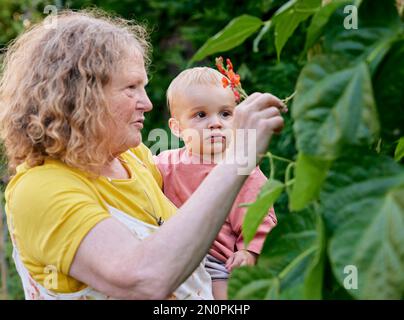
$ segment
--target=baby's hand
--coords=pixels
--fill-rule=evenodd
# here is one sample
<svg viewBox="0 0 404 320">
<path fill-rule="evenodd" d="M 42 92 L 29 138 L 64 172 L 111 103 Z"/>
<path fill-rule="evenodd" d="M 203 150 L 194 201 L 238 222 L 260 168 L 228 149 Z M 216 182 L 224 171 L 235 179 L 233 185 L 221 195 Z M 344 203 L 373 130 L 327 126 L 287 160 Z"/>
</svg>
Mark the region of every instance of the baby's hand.
<svg viewBox="0 0 404 320">
<path fill-rule="evenodd" d="M 229 258 L 226 262 L 226 265 L 225 265 L 229 272 L 233 270 L 233 268 L 248 265 L 254 265 L 256 262 L 257 256 L 258 255 L 254 253 L 244 249 L 243 249 L 236 252 L 231 256 Z"/>
</svg>

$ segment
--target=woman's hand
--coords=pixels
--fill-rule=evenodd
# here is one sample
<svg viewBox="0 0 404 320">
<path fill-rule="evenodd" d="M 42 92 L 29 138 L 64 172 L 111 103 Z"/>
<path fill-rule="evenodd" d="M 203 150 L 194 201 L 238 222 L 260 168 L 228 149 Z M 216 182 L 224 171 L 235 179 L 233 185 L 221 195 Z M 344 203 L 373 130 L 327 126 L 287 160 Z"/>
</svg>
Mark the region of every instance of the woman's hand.
<svg viewBox="0 0 404 320">
<path fill-rule="evenodd" d="M 268 93 L 254 93 L 236 107 L 235 111 L 234 120 L 235 136 L 227 151 L 226 160 L 234 161 L 242 166 L 246 166 L 248 171 L 252 170 L 262 158 L 267 151 L 269 143 L 273 133 L 278 133 L 282 130 L 284 123 L 282 116 L 280 115 L 280 111 L 284 106 L 283 102 L 276 97 Z M 246 164 L 247 158 L 248 156 L 248 163 Z"/>
</svg>

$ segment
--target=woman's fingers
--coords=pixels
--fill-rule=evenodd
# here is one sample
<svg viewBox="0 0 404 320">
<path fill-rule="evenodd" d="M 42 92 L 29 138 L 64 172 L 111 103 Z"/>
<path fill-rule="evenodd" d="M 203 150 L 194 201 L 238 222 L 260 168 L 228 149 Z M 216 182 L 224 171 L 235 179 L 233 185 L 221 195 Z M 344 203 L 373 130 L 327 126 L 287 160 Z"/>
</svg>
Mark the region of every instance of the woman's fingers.
<svg viewBox="0 0 404 320">
<path fill-rule="evenodd" d="M 280 116 L 275 116 L 265 120 L 263 121 L 266 121 L 268 126 L 270 127 L 272 131 L 276 133 L 280 133 L 282 130 L 284 126 L 284 119 Z"/>
<path fill-rule="evenodd" d="M 244 104 L 244 102 L 249 103 L 251 103 L 257 99 L 262 95 L 262 93 L 256 92 L 254 92 L 254 93 L 248 96 L 243 102 Z"/>
<path fill-rule="evenodd" d="M 285 107 L 284 103 L 278 98 L 275 96 L 271 94 L 267 93 L 254 93 L 243 102 L 250 110 L 251 111 L 256 111 L 265 109 L 273 106 L 276 107 L 281 110 Z"/>
<path fill-rule="evenodd" d="M 259 119 L 263 119 L 262 120 L 271 118 L 276 116 L 280 116 L 281 115 L 280 110 L 276 107 L 269 107 L 269 108 L 261 110 L 262 111 L 257 112 L 257 117 L 259 117 Z"/>
<path fill-rule="evenodd" d="M 244 101 L 235 109 L 234 118 L 234 127 L 236 130 L 236 136 L 228 150 L 229 158 L 232 159 L 235 157 L 239 163 L 246 163 L 245 155 L 248 155 L 248 162 L 242 172 L 248 172 L 255 167 L 267 150 L 271 137 L 273 133 L 279 133 L 282 129 L 284 125 L 284 121 L 280 114 L 280 110 L 284 105 L 282 101 L 276 97 L 270 94 L 254 93 Z"/>
</svg>

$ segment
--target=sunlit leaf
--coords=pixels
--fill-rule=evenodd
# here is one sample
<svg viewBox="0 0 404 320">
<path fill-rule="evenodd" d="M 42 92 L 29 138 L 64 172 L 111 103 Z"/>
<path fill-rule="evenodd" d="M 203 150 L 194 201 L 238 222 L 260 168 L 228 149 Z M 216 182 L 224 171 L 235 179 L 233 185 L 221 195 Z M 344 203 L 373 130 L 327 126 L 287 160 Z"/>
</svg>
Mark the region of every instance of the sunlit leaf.
<svg viewBox="0 0 404 320">
<path fill-rule="evenodd" d="M 399 141 L 395 150 L 395 154 L 394 155 L 395 161 L 400 161 L 404 156 L 404 137 L 401 137 Z"/>
<path fill-rule="evenodd" d="M 277 11 L 274 15 L 272 19 L 272 23 L 274 24 L 275 32 L 275 45 L 277 53 L 279 59 L 282 50 L 287 41 L 294 32 L 300 23 L 304 21 L 316 12 L 316 11 L 321 5 L 321 0 L 292 0 L 289 1 Z"/>
<path fill-rule="evenodd" d="M 195 54 L 192 58 L 191 62 L 199 61 L 206 57 L 215 53 L 226 51 L 231 49 L 243 43 L 247 38 L 253 34 L 262 26 L 263 22 L 258 18 L 253 16 L 247 15 L 243 15 L 233 19 L 224 29 L 209 39 L 207 41 Z"/>
<path fill-rule="evenodd" d="M 296 164 L 295 171 L 295 180 L 290 198 L 289 206 L 292 211 L 302 210 L 310 201 L 314 200 L 318 197 L 322 185 L 332 161 L 305 155 L 303 153 L 299 153 Z"/>
<path fill-rule="evenodd" d="M 284 184 L 276 180 L 268 180 L 266 184 L 258 196 L 256 201 L 248 207 L 244 220 L 242 229 L 244 242 L 247 248 L 249 243 L 254 237 L 260 224 L 261 224 L 264 218 L 268 213 L 269 209 L 271 208 L 282 192 L 284 188 Z"/>
</svg>

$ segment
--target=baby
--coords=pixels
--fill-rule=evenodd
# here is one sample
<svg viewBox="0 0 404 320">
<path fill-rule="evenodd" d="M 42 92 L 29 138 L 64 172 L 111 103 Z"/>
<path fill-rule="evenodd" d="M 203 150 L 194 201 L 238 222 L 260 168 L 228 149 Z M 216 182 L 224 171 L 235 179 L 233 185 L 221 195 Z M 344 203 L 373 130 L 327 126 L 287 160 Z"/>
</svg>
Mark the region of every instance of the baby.
<svg viewBox="0 0 404 320">
<path fill-rule="evenodd" d="M 232 137 L 233 128 L 232 124 L 234 110 L 236 106 L 235 96 L 229 87 L 223 89 L 222 82 L 223 76 L 216 70 L 205 67 L 196 67 L 181 72 L 171 83 L 167 91 L 167 101 L 170 113 L 169 126 L 173 134 L 180 138 L 184 141 L 185 147 L 178 149 L 168 150 L 159 154 L 156 161 L 163 178 L 163 190 L 165 194 L 177 207 L 181 207 L 198 187 L 216 164 L 214 160 L 224 153 Z M 206 267 L 212 278 L 213 292 L 215 299 L 227 299 L 227 281 L 231 270 L 236 267 L 246 265 L 254 265 L 262 248 L 266 235 L 277 223 L 273 208 L 271 208 L 257 232 L 255 237 L 245 249 L 244 245 L 241 230 L 246 208 L 239 208 L 240 203 L 249 203 L 255 201 L 261 187 L 265 184 L 267 179 L 257 166 L 247 179 L 239 193 L 227 218 L 211 248 L 207 257 Z"/>
</svg>

